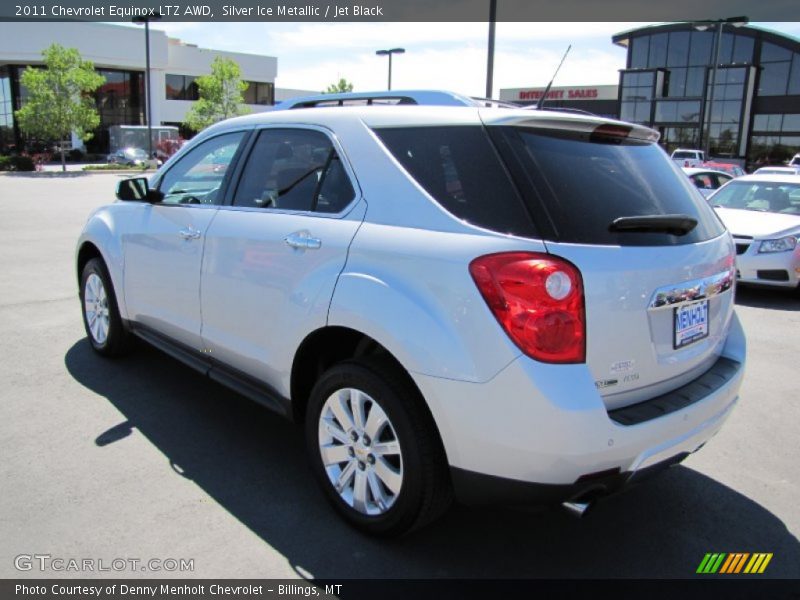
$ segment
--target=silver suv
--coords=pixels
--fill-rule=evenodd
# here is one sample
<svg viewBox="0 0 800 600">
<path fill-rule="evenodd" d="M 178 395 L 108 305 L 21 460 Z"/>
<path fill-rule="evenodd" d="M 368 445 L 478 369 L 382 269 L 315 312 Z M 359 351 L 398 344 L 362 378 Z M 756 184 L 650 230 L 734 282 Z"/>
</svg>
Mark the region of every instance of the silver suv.
<svg viewBox="0 0 800 600">
<path fill-rule="evenodd" d="M 92 214 L 77 244 L 76 271 L 86 332 L 95 350 L 104 357 L 122 355 L 135 335 L 269 408 L 304 425 L 309 459 L 323 492 L 345 520 L 371 534 L 398 535 L 435 519 L 455 497 L 467 503 L 560 504 L 581 514 L 593 501 L 678 461 L 701 447 L 717 432 L 737 401 L 745 358 L 745 340 L 733 305 L 735 247 L 725 228 L 656 143 L 657 133 L 639 126 L 582 115 L 502 108 L 375 106 L 274 111 L 225 121 L 199 134 L 152 178 L 121 181 L 116 202 Z"/>
</svg>

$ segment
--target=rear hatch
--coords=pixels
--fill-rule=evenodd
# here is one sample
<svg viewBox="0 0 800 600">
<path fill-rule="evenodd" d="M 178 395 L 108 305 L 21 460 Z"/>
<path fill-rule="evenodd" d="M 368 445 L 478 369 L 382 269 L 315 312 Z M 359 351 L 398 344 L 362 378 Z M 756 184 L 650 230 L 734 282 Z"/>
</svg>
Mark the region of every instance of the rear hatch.
<svg viewBox="0 0 800 600">
<path fill-rule="evenodd" d="M 694 192 L 687 178 L 676 168 L 656 142 L 657 134 L 646 128 L 570 115 L 525 115 L 517 111 L 504 115 L 483 111 L 482 116 L 493 141 L 516 184 L 549 252 L 573 263 L 581 271 L 584 286 L 586 319 L 586 362 L 609 410 L 629 405 L 682 386 L 710 368 L 721 352 L 733 312 L 734 245 L 710 207 Z"/>
</svg>

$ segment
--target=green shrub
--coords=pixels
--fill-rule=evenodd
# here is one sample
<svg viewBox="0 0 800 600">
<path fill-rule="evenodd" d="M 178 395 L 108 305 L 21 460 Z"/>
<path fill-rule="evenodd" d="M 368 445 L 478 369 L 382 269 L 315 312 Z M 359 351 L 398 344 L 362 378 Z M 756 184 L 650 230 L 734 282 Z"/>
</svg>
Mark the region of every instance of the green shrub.
<svg viewBox="0 0 800 600">
<path fill-rule="evenodd" d="M 28 156 L 2 156 L 0 159 L 0 171 L 35 171 L 35 165 L 33 159 Z"/>
</svg>

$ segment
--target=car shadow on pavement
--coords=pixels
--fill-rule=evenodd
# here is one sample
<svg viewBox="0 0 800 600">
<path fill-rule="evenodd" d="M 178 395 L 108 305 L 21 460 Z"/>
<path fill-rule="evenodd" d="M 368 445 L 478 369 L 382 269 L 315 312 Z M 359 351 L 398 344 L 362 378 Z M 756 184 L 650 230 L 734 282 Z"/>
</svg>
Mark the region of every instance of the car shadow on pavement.
<svg viewBox="0 0 800 600">
<path fill-rule="evenodd" d="M 348 528 L 327 504 L 307 466 L 301 428 L 222 387 L 142 343 L 124 360 L 106 360 L 93 353 L 86 338 L 74 344 L 65 355 L 65 366 L 77 382 L 108 399 L 124 416 L 124 421 L 105 431 L 96 432 L 97 452 L 125 436 L 141 434 L 168 458 L 176 476 L 190 478 L 212 499 L 287 559 L 300 575 L 318 578 L 398 578 L 461 577 L 465 578 L 588 577 L 691 577 L 706 552 L 774 552 L 767 574 L 773 577 L 798 577 L 800 545 L 781 520 L 764 507 L 728 487 L 692 469 L 681 465 L 626 493 L 599 503 L 595 510 L 579 521 L 560 510 L 533 512 L 500 508 L 476 509 L 457 506 L 435 524 L 395 541 L 373 539 Z"/>
<path fill-rule="evenodd" d="M 735 300 L 736 304 L 750 307 L 789 311 L 800 311 L 800 291 L 789 289 L 778 289 L 751 287 L 738 285 L 736 289 L 736 296 Z"/>
</svg>

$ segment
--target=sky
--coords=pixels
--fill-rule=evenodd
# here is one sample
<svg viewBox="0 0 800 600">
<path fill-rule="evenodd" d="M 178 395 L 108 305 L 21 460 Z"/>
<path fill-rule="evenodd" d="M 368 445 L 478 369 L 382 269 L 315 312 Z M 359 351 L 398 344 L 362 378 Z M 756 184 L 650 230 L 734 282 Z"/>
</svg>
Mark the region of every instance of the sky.
<svg viewBox="0 0 800 600">
<path fill-rule="evenodd" d="M 186 42 L 213 49 L 274 56 L 278 58 L 277 87 L 319 92 L 342 77 L 353 83 L 355 92 L 387 89 L 387 58 L 374 55 L 377 49 L 403 47 L 407 53 L 393 57 L 392 88 L 397 89 L 444 89 L 474 96 L 485 94 L 488 24 L 484 23 L 218 23 L 158 23 L 151 26 Z M 494 74 L 494 97 L 499 97 L 500 88 L 547 86 L 568 45 L 573 46 L 553 85 L 597 85 L 618 83 L 618 71 L 625 66 L 626 50 L 613 44 L 610 39 L 614 34 L 646 25 L 642 23 L 506 23 L 497 23 Z M 800 38 L 800 23 L 753 23 L 758 26 Z"/>
</svg>

